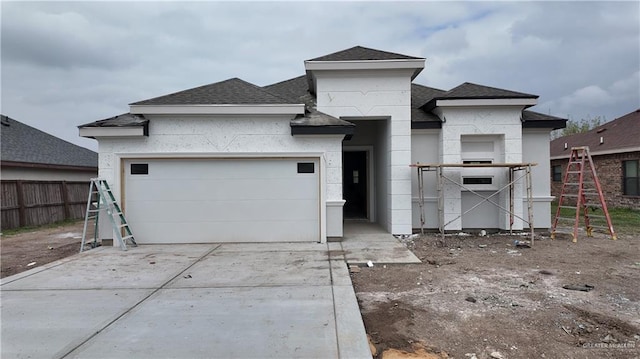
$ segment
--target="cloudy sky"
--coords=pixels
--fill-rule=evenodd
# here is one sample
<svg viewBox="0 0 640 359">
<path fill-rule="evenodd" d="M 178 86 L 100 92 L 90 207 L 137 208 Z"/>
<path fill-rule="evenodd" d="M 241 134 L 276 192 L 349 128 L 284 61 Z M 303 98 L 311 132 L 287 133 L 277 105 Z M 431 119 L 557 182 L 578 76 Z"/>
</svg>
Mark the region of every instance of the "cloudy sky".
<svg viewBox="0 0 640 359">
<path fill-rule="evenodd" d="M 77 125 L 127 112 L 129 103 L 235 77 L 263 86 L 304 74 L 303 61 L 357 45 L 426 58 L 426 68 L 414 82 L 447 90 L 466 81 L 540 95 L 536 111 L 576 120 L 598 116 L 611 120 L 640 107 L 640 2 L 363 2 L 113 2 L 1 2 L 1 109 L 3 114 L 69 141 L 96 150 L 95 140 L 78 138 Z"/>
</svg>

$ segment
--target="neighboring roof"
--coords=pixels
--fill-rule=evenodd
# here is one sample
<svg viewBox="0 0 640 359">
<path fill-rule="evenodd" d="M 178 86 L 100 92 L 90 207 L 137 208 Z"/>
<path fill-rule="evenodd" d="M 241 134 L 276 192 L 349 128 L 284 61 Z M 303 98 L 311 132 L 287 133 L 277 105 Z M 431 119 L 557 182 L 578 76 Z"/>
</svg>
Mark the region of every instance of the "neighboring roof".
<svg viewBox="0 0 640 359">
<path fill-rule="evenodd" d="M 552 158 L 556 157 L 560 158 L 569 156 L 572 147 L 588 146 L 592 154 L 599 154 L 618 153 L 636 151 L 640 151 L 640 109 L 636 110 L 621 117 L 599 126 L 587 132 L 570 135 L 558 138 L 550 142 L 550 154 Z M 565 150 L 565 142 L 568 146 Z M 599 141 L 602 137 L 602 143 Z"/>
<path fill-rule="evenodd" d="M 536 99 L 540 96 L 497 88 L 466 82 L 438 96 L 433 98 L 422 107 L 426 110 L 430 110 L 436 107 L 437 100 L 477 99 L 501 99 L 524 98 L 529 98 Z"/>
<path fill-rule="evenodd" d="M 237 78 L 232 78 L 227 80 L 186 90 L 154 98 L 133 103 L 129 105 L 249 105 L 278 104 L 290 104 L 290 101 L 286 99 L 271 93 L 260 87 Z"/>
<path fill-rule="evenodd" d="M 533 128 L 558 129 L 565 128 L 566 126 L 567 119 L 557 117 L 543 114 L 528 110 L 524 110 L 522 113 L 522 120 L 524 128 Z"/>
<path fill-rule="evenodd" d="M 129 127 L 144 126 L 148 125 L 149 120 L 145 119 L 143 115 L 139 115 L 128 113 L 119 115 L 105 119 L 96 121 L 78 126 L 79 128 L 88 127 Z"/>
<path fill-rule="evenodd" d="M 1 147 L 0 158 L 4 165 L 12 164 L 17 165 L 28 166 L 32 165 L 53 166 L 88 167 L 96 170 L 98 166 L 98 153 L 68 142 L 22 123 L 6 116 L 1 115 Z"/>
<path fill-rule="evenodd" d="M 415 59 L 424 59 L 417 57 L 409 56 L 401 54 L 378 50 L 360 46 L 356 46 L 351 48 L 315 58 L 306 61 L 355 61 L 378 60 L 392 60 Z"/>
</svg>

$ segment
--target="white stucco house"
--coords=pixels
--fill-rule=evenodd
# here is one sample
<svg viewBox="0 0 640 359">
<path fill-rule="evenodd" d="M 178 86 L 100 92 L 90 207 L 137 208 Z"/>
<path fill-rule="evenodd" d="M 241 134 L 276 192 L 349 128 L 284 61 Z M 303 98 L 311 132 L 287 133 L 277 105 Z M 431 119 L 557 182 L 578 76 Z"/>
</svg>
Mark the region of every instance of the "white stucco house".
<svg viewBox="0 0 640 359">
<path fill-rule="evenodd" d="M 410 167 L 411 163 L 460 163 L 464 161 L 537 162 L 533 175 L 536 227 L 550 228 L 549 132 L 565 125 L 565 120 L 525 110 L 535 104 L 538 96 L 466 83 L 447 91 L 411 83 L 424 68 L 425 59 L 366 48 L 360 46 L 304 61 L 305 75 L 263 87 L 257 86 L 236 78 L 130 104 L 129 113 L 79 126 L 80 136 L 95 138 L 99 144 L 99 176 L 107 180 L 118 195 L 138 243 L 214 242 L 325 241 L 331 237 L 342 237 L 345 220 L 354 218 L 377 223 L 393 234 L 408 234 L 419 225 L 416 176 Z M 449 224 L 446 230 L 457 230 L 468 227 L 505 228 L 504 216 L 497 210 L 483 210 Z M 478 191 L 492 191 L 499 187 L 504 175 L 496 170 L 465 169 L 458 172 L 459 177 L 492 178 L 479 184 Z M 464 190 L 447 188 L 446 216 L 454 216 L 472 201 Z M 434 178 L 426 178 L 426 199 L 427 227 L 437 228 Z M 515 194 L 516 210 L 522 216 L 523 188 L 519 185 Z"/>
</svg>

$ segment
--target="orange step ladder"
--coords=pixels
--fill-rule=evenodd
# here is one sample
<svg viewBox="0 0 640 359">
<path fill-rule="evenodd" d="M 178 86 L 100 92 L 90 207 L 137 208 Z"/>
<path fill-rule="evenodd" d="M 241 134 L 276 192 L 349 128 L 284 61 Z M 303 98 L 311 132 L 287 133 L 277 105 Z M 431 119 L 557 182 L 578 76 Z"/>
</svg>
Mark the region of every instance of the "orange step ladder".
<svg viewBox="0 0 640 359">
<path fill-rule="evenodd" d="M 569 160 L 564 177 L 563 184 L 551 233 L 551 238 L 554 239 L 558 229 L 558 222 L 564 220 L 573 221 L 572 241 L 577 243 L 578 230 L 581 211 L 583 216 L 587 236 L 592 236 L 593 228 L 603 228 L 607 230 L 613 240 L 617 239 L 610 217 L 603 194 L 588 147 L 572 147 Z M 560 214 L 575 211 L 571 217 L 564 217 Z M 594 214 L 598 209 L 602 209 L 602 214 Z M 598 221 L 607 223 L 605 225 L 599 225 Z"/>
</svg>

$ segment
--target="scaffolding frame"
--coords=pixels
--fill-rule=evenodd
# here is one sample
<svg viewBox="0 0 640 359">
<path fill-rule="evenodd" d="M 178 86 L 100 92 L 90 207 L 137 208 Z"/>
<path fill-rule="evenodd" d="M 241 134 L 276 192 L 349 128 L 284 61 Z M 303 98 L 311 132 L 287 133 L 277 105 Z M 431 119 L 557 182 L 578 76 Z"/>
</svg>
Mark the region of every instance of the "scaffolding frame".
<svg viewBox="0 0 640 359">
<path fill-rule="evenodd" d="M 417 170 L 420 216 L 420 223 L 421 233 L 424 234 L 425 215 L 424 210 L 424 172 L 435 171 L 437 178 L 438 208 L 438 226 L 443 242 L 445 238 L 445 227 L 478 207 L 485 202 L 489 203 L 509 214 L 509 233 L 513 234 L 513 225 L 516 217 L 529 225 L 530 231 L 530 242 L 533 246 L 534 237 L 531 167 L 536 166 L 538 163 L 489 163 L 467 164 L 453 163 L 425 164 L 418 163 L 409 165 Z M 445 168 L 504 168 L 508 169 L 508 183 L 500 188 L 489 196 L 485 196 L 477 191 L 445 175 Z M 481 201 L 444 224 L 444 192 L 443 188 L 446 180 L 460 188 L 467 191 L 482 199 Z M 514 212 L 514 184 L 523 178 L 525 179 L 526 194 L 528 215 L 526 220 Z M 509 209 L 495 202 L 491 199 L 506 190 L 509 190 Z M 517 171 L 520 175 L 516 176 Z"/>
</svg>

